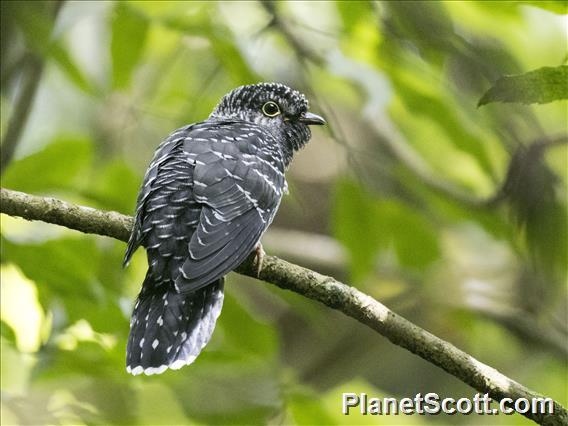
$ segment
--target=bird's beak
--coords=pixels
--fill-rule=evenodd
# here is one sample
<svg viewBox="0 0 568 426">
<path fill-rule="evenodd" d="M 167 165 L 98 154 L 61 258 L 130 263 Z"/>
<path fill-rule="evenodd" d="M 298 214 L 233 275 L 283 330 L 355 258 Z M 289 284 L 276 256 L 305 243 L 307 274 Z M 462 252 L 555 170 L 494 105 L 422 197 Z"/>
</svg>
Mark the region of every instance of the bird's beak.
<svg viewBox="0 0 568 426">
<path fill-rule="evenodd" d="M 306 113 L 301 116 L 300 115 L 299 121 L 307 125 L 322 125 L 326 124 L 326 122 L 322 117 L 317 115 L 310 112 L 306 112 Z"/>
</svg>

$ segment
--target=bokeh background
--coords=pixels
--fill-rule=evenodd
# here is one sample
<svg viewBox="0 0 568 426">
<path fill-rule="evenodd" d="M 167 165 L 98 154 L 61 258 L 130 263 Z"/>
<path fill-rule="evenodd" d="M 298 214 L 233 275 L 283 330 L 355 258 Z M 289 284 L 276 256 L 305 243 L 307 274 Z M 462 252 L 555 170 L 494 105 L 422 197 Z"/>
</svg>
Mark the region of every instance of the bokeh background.
<svg viewBox="0 0 568 426">
<path fill-rule="evenodd" d="M 407 318 L 536 391 L 567 404 L 568 321 L 566 315 L 566 184 L 567 180 L 566 101 L 535 105 L 492 103 L 478 108 L 478 101 L 499 77 L 567 62 L 565 1 L 337 2 L 78 2 L 1 2 L 1 124 L 4 137 L 14 115 L 24 119 L 13 159 L 3 169 L 1 186 L 132 215 L 141 178 L 157 144 L 173 129 L 206 118 L 222 95 L 239 85 L 261 81 L 280 81 L 307 93 L 313 111 L 327 117 L 328 127 L 314 129 L 312 142 L 297 156 L 288 174 L 290 191 L 263 242 L 267 251 L 358 287 Z M 121 268 L 124 243 L 1 215 L 2 424 L 530 424 L 522 416 L 400 416 L 396 418 L 341 416 L 341 392 L 366 392 L 372 396 L 413 397 L 416 393 L 436 392 L 442 397 L 472 396 L 475 390 L 339 313 L 297 295 L 235 274 L 228 275 L 226 303 L 212 341 L 193 366 L 156 377 L 131 377 L 125 373 L 124 360 L 130 313 L 147 265 L 141 249 L 127 270 Z M 29 87 L 30 111 L 26 118 L 16 107 Z"/>
</svg>

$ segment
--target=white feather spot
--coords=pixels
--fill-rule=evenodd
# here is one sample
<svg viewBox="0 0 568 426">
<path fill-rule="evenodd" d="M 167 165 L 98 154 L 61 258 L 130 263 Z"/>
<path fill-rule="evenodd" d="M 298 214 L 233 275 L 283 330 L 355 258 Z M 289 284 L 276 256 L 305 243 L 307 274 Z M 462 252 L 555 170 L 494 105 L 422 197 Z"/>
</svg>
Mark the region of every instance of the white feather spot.
<svg viewBox="0 0 568 426">
<path fill-rule="evenodd" d="M 130 370 L 130 367 L 127 367 L 127 372 L 128 372 L 133 375 L 138 375 L 144 372 L 144 368 L 142 366 L 138 366 Z"/>
<path fill-rule="evenodd" d="M 147 375 L 148 375 L 160 374 L 165 371 L 168 367 L 167 365 L 162 365 L 158 367 L 153 367 L 147 368 L 144 370 L 144 374 Z"/>
<path fill-rule="evenodd" d="M 191 364 L 196 358 L 196 356 L 189 356 L 188 358 L 184 360 L 180 359 L 173 362 L 170 366 L 171 369 L 176 370 L 182 368 L 183 366 Z"/>
</svg>

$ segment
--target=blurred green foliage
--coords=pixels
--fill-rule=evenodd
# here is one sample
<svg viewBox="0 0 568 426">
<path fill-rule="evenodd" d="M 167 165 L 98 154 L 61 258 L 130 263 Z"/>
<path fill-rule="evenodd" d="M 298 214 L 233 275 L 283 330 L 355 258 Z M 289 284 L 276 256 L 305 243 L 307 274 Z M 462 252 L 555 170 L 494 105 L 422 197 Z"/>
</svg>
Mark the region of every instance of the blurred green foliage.
<svg viewBox="0 0 568 426">
<path fill-rule="evenodd" d="M 288 174 L 292 194 L 286 198 L 272 227 L 331 236 L 341 255 L 325 246 L 310 253 L 276 242 L 266 250 L 314 264 L 377 298 L 401 314 L 531 388 L 566 404 L 568 337 L 566 316 L 567 196 L 566 100 L 566 67 L 566 1 L 472 2 L 293 2 L 273 4 L 273 8 L 250 2 L 91 2 L 14 1 L 1 3 L 2 134 L 10 121 L 31 54 L 42 58 L 44 70 L 16 155 L 1 177 L 3 187 L 131 214 L 142 175 L 159 141 L 175 128 L 206 118 L 221 96 L 238 85 L 260 81 L 282 81 L 307 93 L 313 111 L 324 114 L 330 125 L 314 131 L 313 141 L 297 157 Z M 341 415 L 341 392 L 365 392 L 374 396 L 413 397 L 416 393 L 437 392 L 443 397 L 472 396 L 473 390 L 352 321 L 300 297 L 230 274 L 224 309 L 211 343 L 193 366 L 156 377 L 131 377 L 125 373 L 124 356 L 130 311 L 147 266 L 141 250 L 126 271 L 120 267 L 125 244 L 40 223 L 29 223 L 2 215 L 2 424 L 526 424 L 522 416 L 420 416 L 389 418 Z"/>
<path fill-rule="evenodd" d="M 149 20 L 141 13 L 130 7 L 125 3 L 119 2 L 113 11 L 113 15 L 111 25 L 111 32 L 112 36 L 111 45 L 111 51 L 113 78 L 113 88 L 118 90 L 129 86 L 132 72 L 140 60 L 142 55 L 146 40 L 149 24 Z"/>
</svg>

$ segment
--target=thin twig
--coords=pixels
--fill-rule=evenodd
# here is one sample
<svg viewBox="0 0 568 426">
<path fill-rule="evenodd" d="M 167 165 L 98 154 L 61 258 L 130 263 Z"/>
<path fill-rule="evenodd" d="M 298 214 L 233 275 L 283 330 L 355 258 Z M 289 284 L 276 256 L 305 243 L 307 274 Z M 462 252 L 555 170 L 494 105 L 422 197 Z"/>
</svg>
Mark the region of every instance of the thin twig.
<svg viewBox="0 0 568 426">
<path fill-rule="evenodd" d="M 0 174 L 4 172 L 6 168 L 13 156 L 28 118 L 29 114 L 43 70 L 43 60 L 35 55 L 30 55 L 27 59 L 27 66 L 21 83 L 22 87 L 15 102 L 15 106 L 6 133 L 2 142 L 0 156 Z"/>
<path fill-rule="evenodd" d="M 3 174 L 12 159 L 24 128 L 28 119 L 44 68 L 44 59 L 34 53 L 30 52 L 23 55 L 23 62 L 24 68 L 20 91 L 14 103 L 15 105 L 4 137 L 0 148 L 0 175 Z M 58 0 L 53 3 L 52 16 L 53 22 L 55 22 L 66 0 Z"/>
<path fill-rule="evenodd" d="M 6 65 L 4 71 L 0 77 L 0 86 L 3 87 L 11 81 L 15 76 L 20 71 L 25 68 L 25 65 L 29 59 L 30 52 L 24 51 L 15 59 L 10 63 Z"/>
<path fill-rule="evenodd" d="M 433 335 L 395 313 L 371 297 L 333 278 L 285 261 L 273 256 L 265 256 L 260 273 L 253 254 L 236 270 L 241 274 L 260 279 L 286 290 L 290 290 L 340 311 L 376 331 L 395 344 L 404 348 L 446 371 L 482 393 L 486 393 L 495 400 L 525 398 L 529 400 L 543 397 L 492 368 L 480 362 L 451 344 Z M 0 212 L 30 220 L 40 220 L 85 232 L 109 236 L 123 241 L 127 241 L 133 218 L 114 212 L 105 212 L 90 208 L 78 206 L 55 199 L 35 196 L 6 189 L 0 189 Z M 568 411 L 557 402 L 553 400 L 554 408 L 553 413 L 522 413 L 526 417 L 544 425 L 563 425 L 568 423 Z"/>
</svg>

